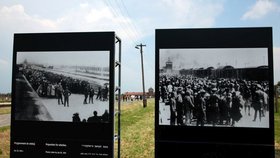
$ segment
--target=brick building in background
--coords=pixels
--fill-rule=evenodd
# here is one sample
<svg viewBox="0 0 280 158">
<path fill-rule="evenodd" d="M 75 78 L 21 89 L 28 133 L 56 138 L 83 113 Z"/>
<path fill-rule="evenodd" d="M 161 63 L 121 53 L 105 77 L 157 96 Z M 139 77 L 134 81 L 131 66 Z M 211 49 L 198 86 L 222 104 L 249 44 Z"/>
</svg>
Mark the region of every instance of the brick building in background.
<svg viewBox="0 0 280 158">
<path fill-rule="evenodd" d="M 122 94 L 122 100 L 125 101 L 142 100 L 143 98 L 143 92 L 126 92 Z M 154 90 L 153 88 L 149 88 L 145 95 L 146 95 L 146 98 L 154 98 L 155 94 L 154 95 Z"/>
</svg>

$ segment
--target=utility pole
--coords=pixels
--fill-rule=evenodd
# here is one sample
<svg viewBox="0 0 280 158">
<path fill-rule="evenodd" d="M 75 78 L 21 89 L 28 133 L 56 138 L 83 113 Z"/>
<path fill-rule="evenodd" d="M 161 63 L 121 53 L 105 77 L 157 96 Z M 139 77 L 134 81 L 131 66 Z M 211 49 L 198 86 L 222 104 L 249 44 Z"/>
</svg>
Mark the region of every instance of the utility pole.
<svg viewBox="0 0 280 158">
<path fill-rule="evenodd" d="M 141 59 L 142 73 L 142 78 L 143 92 L 143 99 L 142 97 L 143 101 L 143 107 L 145 108 L 147 105 L 146 95 L 145 88 L 144 76 L 144 72 L 143 57 L 143 48 L 141 48 L 147 46 L 142 44 L 142 42 L 140 45 L 136 45 L 135 47 L 136 49 L 140 49 Z"/>
</svg>

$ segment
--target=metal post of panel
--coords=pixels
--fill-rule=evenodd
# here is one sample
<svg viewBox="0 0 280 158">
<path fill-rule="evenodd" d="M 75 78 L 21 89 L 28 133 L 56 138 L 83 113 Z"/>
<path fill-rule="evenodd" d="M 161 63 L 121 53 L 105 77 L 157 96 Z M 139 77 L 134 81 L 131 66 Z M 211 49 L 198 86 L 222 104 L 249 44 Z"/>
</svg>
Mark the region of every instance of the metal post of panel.
<svg viewBox="0 0 280 158">
<path fill-rule="evenodd" d="M 117 93 L 118 103 L 118 109 L 116 114 L 118 118 L 117 117 L 118 123 L 117 125 L 118 129 L 117 134 L 115 135 L 118 142 L 118 158 L 120 158 L 120 154 L 121 140 L 121 122 L 120 118 L 121 114 L 121 40 L 117 35 L 116 37 L 116 43 L 118 43 L 119 51 L 118 49 L 119 53 L 118 51 L 119 55 L 119 58 L 117 62 L 116 60 L 116 67 L 118 67 L 118 85 L 116 89 Z"/>
</svg>

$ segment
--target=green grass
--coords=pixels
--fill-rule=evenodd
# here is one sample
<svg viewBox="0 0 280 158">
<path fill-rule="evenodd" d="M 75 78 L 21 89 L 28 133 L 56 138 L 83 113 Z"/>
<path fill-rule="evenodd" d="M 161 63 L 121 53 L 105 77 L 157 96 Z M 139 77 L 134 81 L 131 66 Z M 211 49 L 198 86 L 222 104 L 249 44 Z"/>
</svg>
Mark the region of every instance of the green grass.
<svg viewBox="0 0 280 158">
<path fill-rule="evenodd" d="M 10 126 L 3 126 L 5 127 L 0 127 L 0 140 L 1 138 L 0 145 L 0 158 L 9 158 L 10 148 Z"/>
<path fill-rule="evenodd" d="M 3 132 L 10 129 L 10 126 L 3 126 L 5 127 L 0 127 L 0 132 Z"/>
<path fill-rule="evenodd" d="M 10 114 L 11 112 L 11 107 L 1 107 L 0 110 L 0 115 L 5 114 Z"/>
<path fill-rule="evenodd" d="M 275 127 L 274 125 L 275 129 L 275 158 L 280 158 L 280 112 L 276 113 L 275 113 L 274 117 L 275 123 L 274 121 Z"/>
<path fill-rule="evenodd" d="M 124 105 L 121 107 L 123 108 L 121 118 L 121 156 L 122 158 L 135 157 L 145 157 L 150 158 L 154 157 L 154 99 L 149 99 L 148 102 L 146 109 L 142 107 L 142 102 L 140 101 L 133 102 L 132 104 Z"/>
<path fill-rule="evenodd" d="M 275 113 L 274 115 L 274 119 L 275 123 L 274 121 L 275 135 L 275 158 L 280 158 L 280 100 L 278 97 L 278 113 Z"/>
</svg>

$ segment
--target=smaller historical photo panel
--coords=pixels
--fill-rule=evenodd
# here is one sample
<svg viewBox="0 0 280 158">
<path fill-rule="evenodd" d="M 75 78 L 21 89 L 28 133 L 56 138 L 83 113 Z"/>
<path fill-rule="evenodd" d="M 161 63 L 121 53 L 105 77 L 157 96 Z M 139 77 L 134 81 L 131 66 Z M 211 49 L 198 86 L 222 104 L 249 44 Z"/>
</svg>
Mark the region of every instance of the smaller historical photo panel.
<svg viewBox="0 0 280 158">
<path fill-rule="evenodd" d="M 66 122 L 109 123 L 109 73 L 110 51 L 43 51 L 34 51 L 32 52 L 17 52 L 16 57 L 16 86 L 15 97 L 16 95 L 15 108 L 15 120 L 34 121 L 45 121 Z"/>
<path fill-rule="evenodd" d="M 159 49 L 159 95 L 158 99 L 159 105 L 159 125 L 176 126 L 194 126 L 217 127 L 236 127 L 259 128 L 269 128 L 270 110 L 269 99 L 274 99 L 269 97 L 269 83 L 268 48 L 177 48 L 169 49 Z"/>
</svg>

